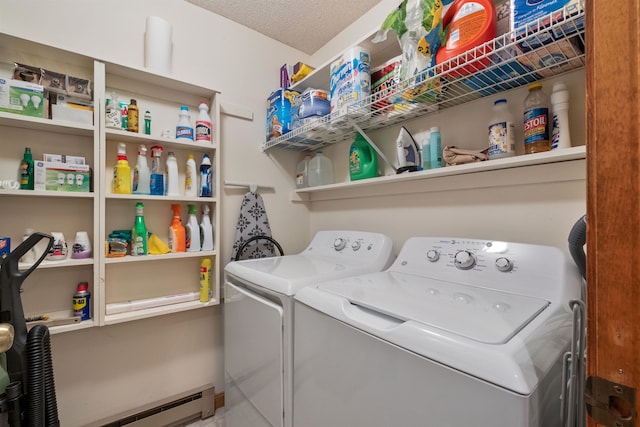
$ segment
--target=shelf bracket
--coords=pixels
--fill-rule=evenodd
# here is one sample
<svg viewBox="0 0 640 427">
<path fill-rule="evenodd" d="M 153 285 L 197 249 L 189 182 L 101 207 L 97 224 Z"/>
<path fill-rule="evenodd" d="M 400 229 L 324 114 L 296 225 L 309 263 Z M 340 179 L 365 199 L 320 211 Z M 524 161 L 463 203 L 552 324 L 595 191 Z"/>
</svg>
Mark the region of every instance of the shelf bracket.
<svg viewBox="0 0 640 427">
<path fill-rule="evenodd" d="M 392 168 L 395 173 L 397 173 L 397 169 L 389 160 L 386 156 L 359 126 L 353 119 L 349 118 L 348 117 L 348 121 L 353 128 L 367 141 L 383 160 L 388 166 Z"/>
</svg>

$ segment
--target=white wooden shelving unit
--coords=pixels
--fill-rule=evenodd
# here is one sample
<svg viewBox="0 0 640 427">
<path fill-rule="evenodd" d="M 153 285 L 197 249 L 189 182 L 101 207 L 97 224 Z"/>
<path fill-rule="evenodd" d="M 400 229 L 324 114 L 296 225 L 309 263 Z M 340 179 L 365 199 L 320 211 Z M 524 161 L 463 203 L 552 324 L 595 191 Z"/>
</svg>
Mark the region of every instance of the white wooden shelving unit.
<svg viewBox="0 0 640 427">
<path fill-rule="evenodd" d="M 91 80 L 93 84 L 94 125 L 27 117 L 0 111 L 0 179 L 17 179 L 18 167 L 25 147 L 30 146 L 36 161 L 44 152 L 84 156 L 93 169 L 93 191 L 88 193 L 15 190 L 0 189 L 0 198 L 3 208 L 3 228 L 0 235 L 11 237 L 13 249 L 21 242 L 23 229 L 27 227 L 44 232 L 61 231 L 71 246 L 77 231 L 88 231 L 93 247 L 93 258 L 42 262 L 24 283 L 22 297 L 26 316 L 47 313 L 54 321 L 72 316 L 72 298 L 78 282 L 87 281 L 91 292 L 92 320 L 49 327 L 52 334 L 202 308 L 219 303 L 219 235 L 214 233 L 214 250 L 138 257 L 107 258 L 105 252 L 105 242 L 112 229 L 131 229 L 134 221 L 136 201 L 142 201 L 145 206 L 145 218 L 148 229 L 166 243 L 172 215 L 171 204 L 181 205 L 183 224 L 187 218 L 187 204 L 196 204 L 199 222 L 203 205 L 209 205 L 214 229 L 219 230 L 219 204 L 216 198 L 111 194 L 111 181 L 118 143 L 125 143 L 131 168 L 135 167 L 138 145 L 160 145 L 164 148 L 163 163 L 169 150 L 178 158 L 181 184 L 184 188 L 184 168 L 188 155 L 192 153 L 198 164 L 205 153 L 211 158 L 216 180 L 215 184 L 216 194 L 220 194 L 219 173 L 219 91 L 143 70 L 115 64 L 0 33 L 0 61 L 28 64 Z M 106 97 L 116 92 L 121 102 L 134 97 L 139 103 L 141 126 L 146 109 L 152 112 L 152 135 L 105 129 L 104 108 Z M 175 128 L 180 105 L 188 105 L 194 123 L 201 100 L 209 104 L 213 127 L 212 144 L 205 144 L 160 137 L 161 130 Z M 173 297 L 199 291 L 199 264 L 204 257 L 212 260 L 212 298 L 204 304 L 198 300 L 157 306 L 108 315 L 107 305 L 156 299 L 170 301 Z"/>
</svg>

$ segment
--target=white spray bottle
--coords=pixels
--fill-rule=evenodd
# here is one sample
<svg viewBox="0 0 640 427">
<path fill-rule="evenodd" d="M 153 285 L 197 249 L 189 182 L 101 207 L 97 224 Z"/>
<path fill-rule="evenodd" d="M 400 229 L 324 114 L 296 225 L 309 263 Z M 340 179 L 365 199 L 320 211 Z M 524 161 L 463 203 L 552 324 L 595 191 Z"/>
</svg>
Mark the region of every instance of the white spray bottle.
<svg viewBox="0 0 640 427">
<path fill-rule="evenodd" d="M 188 206 L 188 220 L 185 228 L 186 234 L 186 252 L 195 252 L 201 250 L 200 237 L 200 231 L 196 216 L 197 210 L 196 205 L 190 204 Z"/>
<path fill-rule="evenodd" d="M 205 204 L 203 207 L 203 213 L 200 225 L 200 234 L 201 250 L 205 251 L 214 249 L 213 236 L 214 232 L 211 220 L 209 216 L 210 210 L 209 206 Z"/>
<path fill-rule="evenodd" d="M 145 145 L 140 145 L 138 151 L 137 163 L 134 169 L 133 183 L 132 185 L 134 194 L 150 194 L 150 172 L 147 160 L 147 149 Z"/>
</svg>

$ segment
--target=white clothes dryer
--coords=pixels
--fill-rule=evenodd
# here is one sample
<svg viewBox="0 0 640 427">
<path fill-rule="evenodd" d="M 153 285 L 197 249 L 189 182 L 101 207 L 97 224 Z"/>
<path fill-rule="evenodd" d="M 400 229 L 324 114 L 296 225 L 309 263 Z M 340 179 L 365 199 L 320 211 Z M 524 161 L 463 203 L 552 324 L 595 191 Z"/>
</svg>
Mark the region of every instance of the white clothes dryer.
<svg viewBox="0 0 640 427">
<path fill-rule="evenodd" d="M 319 231 L 305 250 L 295 255 L 230 262 L 225 268 L 224 336 L 225 362 L 225 422 L 228 427 L 250 427 L 265 426 L 292 427 L 292 373 L 293 298 L 296 292 L 305 286 L 318 282 L 384 270 L 393 262 L 391 239 L 383 234 L 354 231 Z"/>
<path fill-rule="evenodd" d="M 572 333 L 572 315 L 568 302 L 581 298 L 581 280 L 577 269 L 559 248 L 484 240 L 418 237 L 407 240 L 392 266 L 386 271 L 325 282 L 301 289 L 295 297 L 294 368 L 294 425 L 308 427 L 442 426 L 451 427 L 552 427 L 560 425 L 560 403 L 563 355 L 569 349 Z"/>
</svg>

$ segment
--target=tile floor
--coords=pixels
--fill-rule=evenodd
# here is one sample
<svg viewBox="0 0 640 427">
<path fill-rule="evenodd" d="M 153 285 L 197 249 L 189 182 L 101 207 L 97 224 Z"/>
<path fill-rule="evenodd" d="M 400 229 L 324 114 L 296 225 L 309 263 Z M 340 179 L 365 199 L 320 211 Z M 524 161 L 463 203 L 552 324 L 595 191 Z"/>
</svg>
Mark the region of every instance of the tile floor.
<svg viewBox="0 0 640 427">
<path fill-rule="evenodd" d="M 184 425 L 184 427 L 225 427 L 224 418 L 224 408 L 218 408 L 214 416 L 203 420 L 197 420 L 188 424 Z"/>
</svg>

